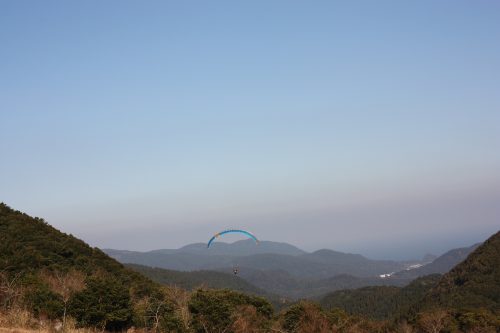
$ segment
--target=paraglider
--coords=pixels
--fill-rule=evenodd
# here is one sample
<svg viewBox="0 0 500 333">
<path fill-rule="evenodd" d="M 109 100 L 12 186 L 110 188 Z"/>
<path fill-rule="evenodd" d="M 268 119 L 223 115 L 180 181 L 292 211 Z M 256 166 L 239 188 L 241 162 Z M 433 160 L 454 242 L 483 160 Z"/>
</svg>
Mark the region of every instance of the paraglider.
<svg viewBox="0 0 500 333">
<path fill-rule="evenodd" d="M 228 229 L 230 230 L 225 230 L 216 234 L 211 238 L 207 244 L 207 248 L 210 248 L 211 245 L 216 239 L 225 234 L 232 233 L 240 233 L 254 240 L 257 245 L 260 241 L 251 233 L 245 230 L 235 229 Z M 239 274 L 239 269 L 238 265 L 234 265 L 236 266 L 233 266 L 233 273 L 235 276 Z"/>
<path fill-rule="evenodd" d="M 234 229 L 228 229 L 230 230 L 225 230 L 214 235 L 209 241 L 207 245 L 207 248 L 210 248 L 211 245 L 214 240 L 223 235 L 229 233 L 241 233 L 247 236 L 255 241 L 257 245 L 259 242 L 259 241 L 253 234 L 249 232 L 244 230 Z"/>
</svg>

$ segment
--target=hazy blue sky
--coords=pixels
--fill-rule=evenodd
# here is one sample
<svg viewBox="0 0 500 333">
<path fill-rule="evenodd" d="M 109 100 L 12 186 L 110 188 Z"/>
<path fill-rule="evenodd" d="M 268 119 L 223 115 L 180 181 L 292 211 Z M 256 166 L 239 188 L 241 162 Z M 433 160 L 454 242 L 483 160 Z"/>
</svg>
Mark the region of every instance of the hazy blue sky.
<svg viewBox="0 0 500 333">
<path fill-rule="evenodd" d="M 96 246 L 140 250 L 177 247 L 188 243 L 208 240 L 211 234 L 226 227 L 246 227 L 263 239 L 290 242 L 311 251 L 323 247 L 362 253 L 372 257 L 409 257 L 479 242 L 500 228 L 500 7 L 497 1 L 262 1 L 0 1 L 0 200 L 15 208 L 45 218 L 49 223 Z"/>
</svg>

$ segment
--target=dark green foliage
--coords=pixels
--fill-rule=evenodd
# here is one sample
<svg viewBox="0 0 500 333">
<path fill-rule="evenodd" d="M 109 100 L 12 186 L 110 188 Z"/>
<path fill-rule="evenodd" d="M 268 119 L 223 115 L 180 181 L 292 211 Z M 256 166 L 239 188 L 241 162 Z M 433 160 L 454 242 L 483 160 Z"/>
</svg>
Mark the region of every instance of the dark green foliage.
<svg viewBox="0 0 500 333">
<path fill-rule="evenodd" d="M 190 272 L 169 270 L 132 264 L 127 264 L 126 267 L 130 268 L 148 277 L 154 281 L 166 285 L 172 285 L 189 290 L 195 289 L 200 287 L 204 287 L 212 289 L 221 289 L 223 288 L 260 295 L 265 295 L 266 292 L 256 287 L 237 276 L 230 274 L 214 271 L 194 271 Z"/>
<path fill-rule="evenodd" d="M 377 277 L 360 277 L 344 274 L 337 275 L 324 279 L 301 279 L 293 276 L 285 271 L 277 270 L 261 271 L 253 270 L 249 270 L 243 267 L 240 272 L 240 276 L 254 285 L 273 294 L 277 294 L 290 299 L 317 298 L 336 290 L 351 289 L 359 288 L 367 286 L 384 285 L 389 285 L 402 286 L 408 284 L 411 280 L 399 279 L 384 279 Z"/>
<path fill-rule="evenodd" d="M 158 295 L 143 299 L 135 305 L 134 322 L 144 327 L 152 328 L 153 330 L 157 330 L 169 332 L 185 332 L 186 328 L 181 321 L 175 314 L 174 308 L 172 302 L 171 303 L 165 295 Z"/>
<path fill-rule="evenodd" d="M 283 328 L 288 332 L 295 332 L 299 331 L 301 323 L 304 321 L 304 318 L 309 307 L 310 309 L 319 313 L 324 314 L 324 312 L 318 304 L 307 302 L 300 302 L 293 305 L 288 308 L 285 312 L 283 316 Z"/>
<path fill-rule="evenodd" d="M 106 255 L 96 248 L 91 248 L 83 242 L 70 235 L 63 234 L 47 224 L 43 219 L 35 218 L 11 209 L 4 204 L 0 204 L 0 267 L 8 272 L 31 271 L 47 267 L 60 270 L 70 267 L 89 273 L 97 266 L 108 271 L 113 271 L 122 266 L 114 261 L 110 261 Z"/>
<path fill-rule="evenodd" d="M 347 313 L 361 315 L 372 318 L 383 319 L 393 314 L 397 306 L 397 297 L 401 288 L 395 287 L 375 286 L 377 287 L 368 287 L 352 290 L 345 290 L 337 291 L 323 298 L 321 304 L 327 308 L 340 308 L 346 311 Z"/>
<path fill-rule="evenodd" d="M 30 293 L 25 294 L 25 301 L 27 305 L 28 303 L 36 316 L 44 316 L 52 319 L 61 317 L 63 310 L 63 303 L 60 296 L 50 291 L 47 287 L 43 285 L 39 285 L 38 287 L 32 287 L 29 292 Z"/>
<path fill-rule="evenodd" d="M 467 327 L 472 325 L 466 324 L 467 318 L 479 325 L 481 321 L 491 324 L 491 318 L 500 316 L 500 232 L 498 232 L 480 246 L 463 261 L 444 276 L 432 275 L 416 279 L 407 286 L 402 288 L 390 287 L 370 287 L 353 290 L 338 291 L 325 296 L 320 303 L 327 308 L 339 307 L 350 313 L 377 319 L 398 319 L 407 318 L 414 321 L 418 320 L 419 313 L 441 309 L 449 312 L 452 318 L 450 322 L 462 327 Z"/>
<path fill-rule="evenodd" d="M 125 270 L 121 264 L 110 258 L 97 248 L 92 248 L 82 241 L 70 235 L 64 234 L 47 224 L 43 219 L 31 217 L 18 211 L 13 210 L 4 204 L 0 202 L 0 270 L 8 272 L 35 272 L 42 269 L 65 271 L 71 268 L 90 274 L 94 273 L 98 270 L 113 274 L 125 272 L 124 281 L 145 283 L 146 279 L 135 273 Z"/>
<path fill-rule="evenodd" d="M 73 296 L 70 305 L 70 314 L 77 319 L 80 325 L 100 327 L 110 330 L 121 330 L 127 327 L 131 323 L 132 313 L 131 302 L 128 288 L 120 284 L 119 280 L 112 278 L 91 278 L 86 282 L 87 287 Z"/>
<path fill-rule="evenodd" d="M 494 332 L 495 329 L 500 329 L 500 316 L 497 314 L 495 314 L 488 310 L 483 308 L 477 308 L 479 309 L 472 310 L 465 312 L 459 311 L 455 313 L 455 320 L 460 329 L 461 330 L 467 332 L 480 328 Z"/>
<path fill-rule="evenodd" d="M 405 315 L 410 307 L 421 299 L 440 279 L 440 275 L 431 275 L 426 277 L 418 278 L 407 286 L 402 288 L 396 287 L 379 286 L 369 287 L 351 290 L 343 290 L 334 292 L 326 296 L 321 300 L 321 304 L 327 308 L 339 308 L 343 309 L 350 314 L 361 315 L 369 318 L 378 319 L 385 319 L 398 318 Z"/>
<path fill-rule="evenodd" d="M 349 331 L 349 328 L 360 324 L 361 320 L 357 317 L 348 315 L 345 311 L 336 308 L 330 311 L 324 309 L 319 304 L 308 301 L 301 301 L 287 308 L 281 315 L 281 324 L 285 331 L 291 333 L 300 333 L 305 332 L 309 333 L 324 332 L 340 332 Z M 367 330 L 371 332 L 373 330 Z"/>
<path fill-rule="evenodd" d="M 238 276 L 221 272 L 213 271 L 193 271 L 191 272 L 168 270 L 160 268 L 155 268 L 132 264 L 126 264 L 125 266 L 138 272 L 158 283 L 168 286 L 173 286 L 182 288 L 188 290 L 192 290 L 200 288 L 217 289 L 227 289 L 264 297 L 271 302 L 276 309 L 280 309 L 288 304 L 287 300 L 256 287 Z"/>
<path fill-rule="evenodd" d="M 454 268 L 442 278 L 435 288 L 434 287 L 419 305 L 418 309 L 425 309 L 434 307 L 451 308 L 465 311 L 478 308 L 484 308 L 495 313 L 500 313 L 500 233 L 499 231 L 480 246 L 461 263 Z"/>
<path fill-rule="evenodd" d="M 189 305 L 189 309 L 193 316 L 192 325 L 196 332 L 216 332 L 220 331 L 231 332 L 230 327 L 232 321 L 232 317 L 239 308 L 243 306 L 250 306 L 254 307 L 259 315 L 263 318 L 269 320 L 273 314 L 273 310 L 271 304 L 263 298 L 255 296 L 251 296 L 229 290 L 210 290 L 200 289 L 193 293 Z"/>
<path fill-rule="evenodd" d="M 433 274 L 431 275 L 425 276 L 418 278 L 411 282 L 408 286 L 401 288 L 399 294 L 396 296 L 397 300 L 396 299 L 397 309 L 393 310 L 394 317 L 399 318 L 406 318 L 409 311 L 414 304 L 421 301 L 426 294 L 438 283 L 442 276 L 438 274 Z"/>
<path fill-rule="evenodd" d="M 68 311 L 78 319 L 78 324 L 103 326 L 112 329 L 120 329 L 132 324 L 131 303 L 137 302 L 146 297 L 156 297 L 161 294 L 161 287 L 140 274 L 125 267 L 96 248 L 92 248 L 82 241 L 70 235 L 65 234 L 55 229 L 42 220 L 14 210 L 0 202 L 0 272 L 4 280 L 17 282 L 17 290 L 24 290 L 24 305 L 38 315 L 45 315 L 51 318 L 61 317 L 63 309 L 61 297 L 52 292 L 40 276 L 43 271 L 66 272 L 72 270 L 81 271 L 87 275 L 86 288 L 74 295 L 69 303 Z M 0 294 L 0 302 L 7 304 Z"/>
</svg>

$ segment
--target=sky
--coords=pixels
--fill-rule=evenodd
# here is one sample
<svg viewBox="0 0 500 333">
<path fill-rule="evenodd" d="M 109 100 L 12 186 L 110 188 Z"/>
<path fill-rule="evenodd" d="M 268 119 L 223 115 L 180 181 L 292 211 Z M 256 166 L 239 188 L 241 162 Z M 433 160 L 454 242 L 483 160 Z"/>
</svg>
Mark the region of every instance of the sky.
<svg viewBox="0 0 500 333">
<path fill-rule="evenodd" d="M 0 200 L 12 207 L 44 219 L 57 228 L 98 247 L 137 250 L 176 248 L 189 243 L 207 241 L 215 232 L 228 228 L 247 228 L 261 239 L 288 242 L 309 251 L 326 248 L 363 254 L 371 258 L 409 259 L 479 242 L 500 229 L 500 5 L 495 1 L 124 1 L 19 1 L 0 1 Z"/>
</svg>

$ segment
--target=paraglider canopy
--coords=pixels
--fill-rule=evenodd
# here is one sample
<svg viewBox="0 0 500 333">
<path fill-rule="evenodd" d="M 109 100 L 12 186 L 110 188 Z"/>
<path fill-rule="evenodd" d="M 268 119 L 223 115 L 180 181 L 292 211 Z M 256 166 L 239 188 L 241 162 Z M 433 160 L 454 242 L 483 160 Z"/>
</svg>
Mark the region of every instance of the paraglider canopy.
<svg viewBox="0 0 500 333">
<path fill-rule="evenodd" d="M 258 244 L 259 241 L 258 240 L 253 234 L 249 232 L 244 230 L 234 229 L 230 229 L 218 233 L 213 236 L 209 241 L 207 245 L 207 248 L 210 248 L 211 245 L 214 240 L 223 235 L 229 233 L 240 233 L 245 235 L 254 240 Z"/>
</svg>

